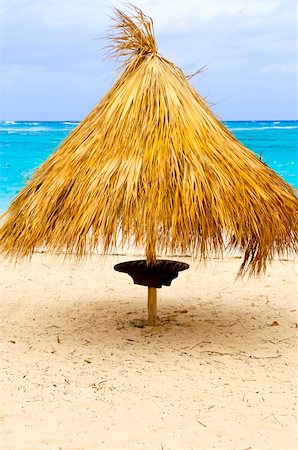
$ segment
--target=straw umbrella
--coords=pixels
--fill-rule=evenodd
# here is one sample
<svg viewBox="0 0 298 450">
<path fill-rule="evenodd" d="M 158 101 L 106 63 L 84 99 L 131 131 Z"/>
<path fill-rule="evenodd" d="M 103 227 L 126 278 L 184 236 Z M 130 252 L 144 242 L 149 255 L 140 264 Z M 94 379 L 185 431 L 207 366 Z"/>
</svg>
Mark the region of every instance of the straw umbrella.
<svg viewBox="0 0 298 450">
<path fill-rule="evenodd" d="M 121 74 L 116 82 L 98 104 L 65 140 L 60 147 L 39 169 L 4 214 L 0 231 L 0 251 L 6 255 L 11 255 L 17 259 L 32 255 L 35 249 L 43 246 L 50 252 L 75 253 L 76 257 L 82 258 L 101 246 L 103 254 L 108 254 L 121 240 L 122 245 L 132 243 L 138 248 L 144 248 L 148 267 L 157 267 L 157 253 L 190 254 L 196 259 L 204 259 L 213 254 L 221 254 L 226 248 L 239 249 L 245 254 L 238 274 L 261 274 L 274 255 L 297 250 L 297 199 L 291 187 L 238 141 L 215 117 L 180 69 L 158 53 L 151 20 L 136 7 L 132 7 L 130 16 L 116 9 L 110 44 L 114 55 L 124 58 Z M 156 291 L 151 291 L 151 325 L 156 322 Z"/>
</svg>

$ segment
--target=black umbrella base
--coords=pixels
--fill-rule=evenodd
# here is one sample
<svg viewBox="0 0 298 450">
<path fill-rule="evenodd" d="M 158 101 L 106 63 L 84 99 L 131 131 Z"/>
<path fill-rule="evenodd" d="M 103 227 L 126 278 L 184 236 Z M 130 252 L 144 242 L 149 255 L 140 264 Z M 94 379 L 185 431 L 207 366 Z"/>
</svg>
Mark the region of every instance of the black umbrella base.
<svg viewBox="0 0 298 450">
<path fill-rule="evenodd" d="M 170 286 L 173 279 L 177 278 L 179 271 L 183 271 L 189 268 L 188 264 L 183 262 L 167 260 L 158 260 L 154 265 L 148 265 L 146 260 L 139 260 L 135 261 L 131 261 L 120 263 L 114 266 L 114 269 L 119 272 L 123 272 L 129 274 L 132 278 L 135 284 L 156 288 L 161 288 L 163 285 Z"/>
</svg>

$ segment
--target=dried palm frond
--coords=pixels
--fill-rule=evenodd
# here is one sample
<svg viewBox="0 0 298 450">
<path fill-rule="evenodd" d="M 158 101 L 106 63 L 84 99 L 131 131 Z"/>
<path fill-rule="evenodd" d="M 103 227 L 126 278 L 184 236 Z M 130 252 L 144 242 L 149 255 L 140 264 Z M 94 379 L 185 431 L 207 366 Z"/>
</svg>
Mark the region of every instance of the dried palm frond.
<svg viewBox="0 0 298 450">
<path fill-rule="evenodd" d="M 148 263 L 156 261 L 156 252 L 179 253 L 190 253 L 196 258 L 205 258 L 214 252 L 220 253 L 225 249 L 227 238 L 230 249 L 237 248 L 244 252 L 244 259 L 240 272 L 259 273 L 265 270 L 266 264 L 274 255 L 297 250 L 297 199 L 291 187 L 238 141 L 214 116 L 205 103 L 190 84 L 180 69 L 157 53 L 152 24 L 136 7 L 134 18 L 116 10 L 118 35 L 112 36 L 112 44 L 117 54 L 128 57 L 125 69 L 115 84 L 94 109 L 67 138 L 60 147 L 37 171 L 31 180 L 15 199 L 5 214 L 0 231 L 0 251 L 18 258 L 31 255 L 36 248 L 44 246 L 51 252 L 75 252 L 79 258 L 89 254 L 101 245 L 105 255 L 115 247 L 120 237 L 123 244 L 132 242 L 145 250 Z"/>
<path fill-rule="evenodd" d="M 111 33 L 107 35 L 107 37 L 111 43 L 106 47 L 110 49 L 111 56 L 116 57 L 125 57 L 124 67 L 133 59 L 141 58 L 148 54 L 157 53 L 157 46 L 154 35 L 153 20 L 144 14 L 138 7 L 130 5 L 131 15 L 128 15 L 116 8 L 114 10 L 114 17 L 111 17 L 115 24 L 111 28 Z"/>
</svg>

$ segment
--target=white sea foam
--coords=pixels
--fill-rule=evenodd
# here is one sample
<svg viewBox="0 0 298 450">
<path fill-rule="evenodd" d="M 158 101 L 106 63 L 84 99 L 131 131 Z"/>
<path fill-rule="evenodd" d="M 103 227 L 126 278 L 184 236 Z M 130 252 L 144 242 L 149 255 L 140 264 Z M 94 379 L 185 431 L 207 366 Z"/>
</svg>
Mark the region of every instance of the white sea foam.
<svg viewBox="0 0 298 450">
<path fill-rule="evenodd" d="M 263 127 L 238 127 L 228 128 L 232 131 L 254 131 L 272 129 L 297 129 L 298 127 L 296 126 L 265 126 Z"/>
<path fill-rule="evenodd" d="M 79 123 L 80 122 L 73 121 L 75 122 L 68 121 L 62 122 L 64 124 L 70 124 L 71 125 Z"/>
<path fill-rule="evenodd" d="M 298 126 L 283 126 L 285 127 L 281 126 L 274 126 L 270 128 L 279 129 L 297 129 L 298 127 Z"/>
<path fill-rule="evenodd" d="M 41 127 L 35 126 L 31 126 L 33 127 L 15 128 L 3 128 L 1 131 L 1 133 L 14 134 L 22 134 L 20 135 L 33 134 L 31 135 L 38 133 L 38 132 L 42 132 L 51 131 L 51 128 L 47 127 L 45 127 L 39 126 Z"/>
<path fill-rule="evenodd" d="M 16 122 L 14 121 L 4 121 L 5 124 L 16 124 Z"/>
</svg>

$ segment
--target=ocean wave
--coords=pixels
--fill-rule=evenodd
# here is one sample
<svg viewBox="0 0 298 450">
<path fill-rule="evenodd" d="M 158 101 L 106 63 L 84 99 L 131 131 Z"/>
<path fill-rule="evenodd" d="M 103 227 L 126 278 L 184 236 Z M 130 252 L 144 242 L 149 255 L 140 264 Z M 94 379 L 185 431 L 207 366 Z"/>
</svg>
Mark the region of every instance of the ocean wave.
<svg viewBox="0 0 298 450">
<path fill-rule="evenodd" d="M 49 127 L 37 126 L 32 126 L 34 127 L 14 128 L 7 128 L 0 129 L 0 133 L 15 134 L 33 134 L 39 132 L 51 131 L 53 130 Z"/>
<path fill-rule="evenodd" d="M 298 126 L 265 126 L 261 127 L 234 127 L 228 128 L 232 131 L 256 131 L 262 130 L 281 129 L 297 129 L 298 127 Z"/>
<path fill-rule="evenodd" d="M 269 129 L 297 129 L 298 127 L 298 126 L 274 126 L 270 127 L 266 127 Z M 265 127 L 264 128 L 265 130 Z"/>
<path fill-rule="evenodd" d="M 29 121 L 6 121 L 2 120 L 1 122 L 0 120 L 0 124 L 11 125 L 38 125 L 43 122 Z"/>
<path fill-rule="evenodd" d="M 67 124 L 71 125 L 79 123 L 80 122 L 74 121 L 66 121 L 61 123 L 66 124 Z"/>
</svg>

